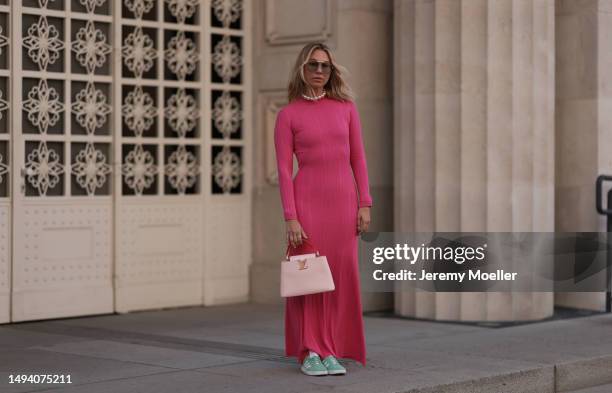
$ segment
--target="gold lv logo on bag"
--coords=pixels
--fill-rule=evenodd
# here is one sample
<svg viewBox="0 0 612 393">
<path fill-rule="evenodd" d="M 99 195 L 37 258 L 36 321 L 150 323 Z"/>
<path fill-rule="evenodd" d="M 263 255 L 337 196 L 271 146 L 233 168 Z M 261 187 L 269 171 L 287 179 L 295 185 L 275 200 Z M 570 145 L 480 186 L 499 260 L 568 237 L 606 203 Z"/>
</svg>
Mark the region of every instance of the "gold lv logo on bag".
<svg viewBox="0 0 612 393">
<path fill-rule="evenodd" d="M 306 264 L 307 259 L 300 259 L 302 260 L 298 260 L 298 270 L 303 270 L 308 268 L 308 266 Z"/>
</svg>

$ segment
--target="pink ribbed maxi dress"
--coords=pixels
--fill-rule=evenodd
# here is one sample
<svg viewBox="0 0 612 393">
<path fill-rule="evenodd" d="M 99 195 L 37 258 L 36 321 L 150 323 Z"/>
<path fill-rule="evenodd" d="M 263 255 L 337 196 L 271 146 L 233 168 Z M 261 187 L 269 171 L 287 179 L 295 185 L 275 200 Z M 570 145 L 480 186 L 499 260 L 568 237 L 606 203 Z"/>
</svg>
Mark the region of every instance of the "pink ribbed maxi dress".
<svg viewBox="0 0 612 393">
<path fill-rule="evenodd" d="M 297 357 L 301 363 L 310 350 L 317 352 L 322 359 L 331 354 L 338 358 L 351 358 L 366 366 L 366 352 L 359 279 L 357 222 L 359 206 L 372 206 L 359 114 L 353 101 L 345 102 L 325 97 L 314 102 L 300 98 L 294 100 L 280 110 L 276 119 L 274 136 L 281 198 L 285 220 L 297 218 L 312 244 L 327 258 L 335 284 L 334 291 L 285 298 L 285 355 Z M 290 250 L 291 255 L 309 252 L 308 245 Z M 293 180 L 293 153 L 297 156 L 299 170 Z"/>
</svg>

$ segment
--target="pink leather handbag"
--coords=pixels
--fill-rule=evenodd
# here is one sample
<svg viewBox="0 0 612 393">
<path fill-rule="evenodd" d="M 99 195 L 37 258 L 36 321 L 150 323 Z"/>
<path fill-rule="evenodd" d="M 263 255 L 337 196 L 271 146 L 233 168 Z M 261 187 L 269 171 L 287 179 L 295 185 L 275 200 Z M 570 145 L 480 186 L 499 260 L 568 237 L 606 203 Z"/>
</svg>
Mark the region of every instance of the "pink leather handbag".
<svg viewBox="0 0 612 393">
<path fill-rule="evenodd" d="M 281 283 L 280 287 L 281 297 L 290 297 L 330 291 L 335 290 L 335 286 L 326 256 L 320 255 L 318 250 L 315 249 L 315 254 L 302 254 L 289 257 L 289 250 L 291 246 L 290 243 L 287 248 L 286 257 L 281 263 Z M 303 242 L 309 244 L 314 250 L 314 248 L 308 239 L 303 239 Z"/>
</svg>

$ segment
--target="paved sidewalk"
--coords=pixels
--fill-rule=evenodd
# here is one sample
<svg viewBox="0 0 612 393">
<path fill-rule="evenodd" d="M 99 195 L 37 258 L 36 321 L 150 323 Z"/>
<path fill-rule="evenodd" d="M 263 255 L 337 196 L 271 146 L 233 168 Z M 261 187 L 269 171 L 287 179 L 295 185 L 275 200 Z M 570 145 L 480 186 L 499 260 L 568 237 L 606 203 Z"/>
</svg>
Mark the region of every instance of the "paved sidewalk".
<svg viewBox="0 0 612 393">
<path fill-rule="evenodd" d="M 29 392 L 33 391 L 105 393 L 140 392 L 152 393 L 229 392 L 301 392 L 522 392 L 604 392 L 612 381 L 612 315 L 602 315 L 498 328 L 366 316 L 367 366 L 349 360 L 341 360 L 349 370 L 346 376 L 309 377 L 301 374 L 295 358 L 284 358 L 283 306 L 242 304 L 228 306 L 200 307 L 0 325 L 0 392 Z M 8 384 L 10 374 L 70 374 L 72 385 Z"/>
</svg>

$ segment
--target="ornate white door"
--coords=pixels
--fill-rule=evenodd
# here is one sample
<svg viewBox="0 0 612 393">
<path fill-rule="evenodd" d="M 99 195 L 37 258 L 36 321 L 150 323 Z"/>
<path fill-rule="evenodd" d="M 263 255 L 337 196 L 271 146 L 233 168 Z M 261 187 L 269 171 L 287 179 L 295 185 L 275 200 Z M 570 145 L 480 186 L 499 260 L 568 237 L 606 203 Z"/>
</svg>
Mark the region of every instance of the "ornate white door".
<svg viewBox="0 0 612 393">
<path fill-rule="evenodd" d="M 0 0 L 0 324 L 10 321 L 11 263 L 10 241 L 11 237 L 11 222 L 10 175 L 12 166 L 10 162 L 11 157 L 10 106 L 10 48 L 10 28 L 11 24 L 9 0 Z"/>
<path fill-rule="evenodd" d="M 248 300 L 250 252 L 250 174 L 245 163 L 250 161 L 250 28 L 250 3 L 239 0 L 39 0 L 0 1 L 0 104 L 0 321 L 18 321 L 190 305 L 213 304 Z M 12 196 L 13 236 L 9 238 Z"/>
<path fill-rule="evenodd" d="M 206 126 L 207 156 L 204 169 L 210 178 L 205 185 L 206 197 L 205 238 L 204 305 L 245 301 L 249 300 L 249 270 L 251 259 L 251 170 L 252 122 L 251 69 L 252 1 L 226 0 L 212 0 L 209 9 L 210 14 L 205 15 L 209 27 L 206 39 L 209 59 L 205 73 L 206 79 L 206 118 L 211 119 Z"/>
<path fill-rule="evenodd" d="M 245 39 L 247 4 L 239 0 L 186 1 L 170 0 L 116 0 L 115 46 L 122 50 L 114 65 L 119 82 L 115 93 L 117 142 L 114 153 L 120 158 L 121 176 L 116 178 L 116 310 L 123 311 L 189 305 L 209 304 L 248 299 L 248 269 L 250 253 L 250 196 L 244 185 L 245 133 L 249 128 L 244 119 L 251 115 L 242 108 L 250 97 L 245 91 L 245 60 L 249 55 Z"/>
<path fill-rule="evenodd" d="M 116 141 L 115 152 L 120 161 L 121 175 L 116 177 L 116 309 L 121 312 L 144 309 L 201 304 L 202 283 L 204 202 L 202 184 L 203 125 L 204 47 L 203 16 L 204 8 L 200 1 L 150 0 L 115 0 L 117 19 L 115 26 L 115 46 L 121 49 L 115 63 L 117 86 L 115 93 L 116 113 L 121 114 L 115 118 Z"/>
<path fill-rule="evenodd" d="M 115 46 L 121 49 L 121 56 L 116 58 L 115 67 L 118 84 L 115 91 L 116 117 L 116 156 L 120 157 L 121 176 L 116 178 L 116 310 L 120 311 L 248 300 L 248 271 L 250 260 L 250 194 L 245 181 L 249 176 L 244 169 L 244 161 L 248 154 L 246 144 L 250 112 L 242 109 L 251 98 L 245 86 L 249 76 L 245 71 L 250 55 L 244 33 L 249 27 L 245 17 L 250 11 L 248 3 L 240 0 L 185 1 L 171 0 L 116 0 Z"/>
<path fill-rule="evenodd" d="M 13 204 L 14 219 L 13 254 L 12 321 L 16 321 L 113 312 L 112 251 L 113 208 L 111 175 L 112 149 L 112 26 L 113 18 L 110 5 L 100 0 L 24 0 L 12 3 L 12 62 Z"/>
</svg>

